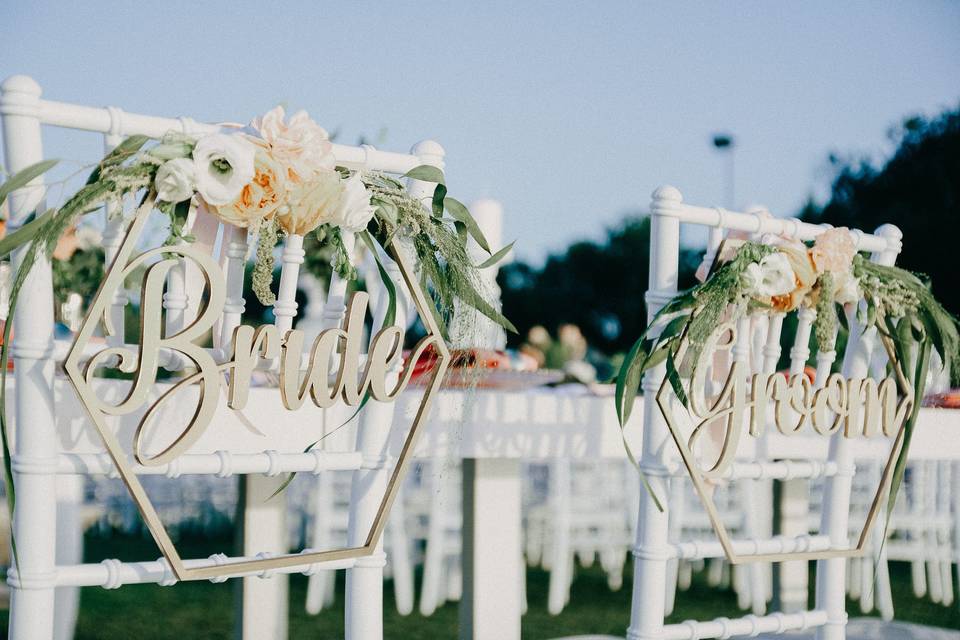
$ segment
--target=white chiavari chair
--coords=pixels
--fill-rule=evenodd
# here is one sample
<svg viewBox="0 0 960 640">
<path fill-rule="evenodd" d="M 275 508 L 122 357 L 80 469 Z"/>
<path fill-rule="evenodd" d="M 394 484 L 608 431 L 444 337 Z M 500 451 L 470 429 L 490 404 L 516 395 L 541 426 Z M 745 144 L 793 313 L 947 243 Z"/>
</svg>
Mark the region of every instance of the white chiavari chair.
<svg viewBox="0 0 960 640">
<path fill-rule="evenodd" d="M 665 588 L 668 562 L 673 559 L 692 560 L 722 556 L 720 542 L 691 544 L 669 539 L 669 500 L 662 513 L 647 493 L 641 492 L 638 534 L 634 551 L 634 589 L 631 622 L 626 635 L 630 640 L 685 639 L 780 633 L 798 629 L 817 628 L 821 640 L 839 640 L 845 636 L 845 560 L 841 558 L 818 561 L 816 609 L 790 613 L 779 613 L 674 624 L 664 624 Z M 752 233 L 784 235 L 806 241 L 821 233 L 824 228 L 795 221 L 686 205 L 675 187 L 662 187 L 653 194 L 652 214 L 650 288 L 646 295 L 650 319 L 676 294 L 681 224 L 700 225 L 722 230 L 735 230 Z M 794 538 L 749 539 L 733 543 L 743 548 L 774 553 L 796 548 L 836 548 L 848 546 L 848 512 L 853 466 L 849 444 L 835 435 L 832 439 L 827 463 L 787 464 L 762 460 L 746 464 L 735 463 L 730 477 L 767 481 L 777 478 L 824 478 L 826 488 L 819 535 Z M 667 424 L 653 400 L 665 375 L 663 364 L 648 371 L 643 380 L 643 449 L 641 465 L 658 495 L 669 497 L 668 480 L 686 471 L 678 472 Z M 900 251 L 900 231 L 887 225 L 874 234 L 854 232 L 860 250 L 873 252 L 873 260 L 891 265 Z M 844 374 L 851 377 L 868 373 L 872 336 L 853 330 L 844 360 Z M 773 371 L 780 354 L 779 340 L 783 314 L 771 314 L 767 318 L 768 325 L 760 361 L 765 371 Z M 812 313 L 801 313 L 791 360 L 791 372 L 801 372 L 808 357 L 808 341 L 814 317 Z M 739 340 L 732 357 L 747 361 L 751 356 L 749 324 L 742 324 Z M 837 354 L 822 351 L 816 355 L 818 381 L 826 378 Z"/>
<path fill-rule="evenodd" d="M 49 640 L 54 637 L 54 592 L 60 587 L 99 586 L 110 589 L 137 583 L 175 584 L 175 577 L 165 559 L 128 562 L 110 559 L 95 564 L 61 563 L 58 557 L 56 488 L 60 479 L 112 473 L 112 464 L 81 419 L 71 391 L 55 369 L 67 345 L 54 342 L 54 304 L 49 261 L 40 259 L 28 278 L 14 316 L 16 334 L 11 349 L 16 374 L 11 399 L 15 439 L 12 462 L 18 493 L 14 523 L 20 564 L 8 573 L 12 590 L 10 637 L 14 640 Z M 363 544 L 389 483 L 390 463 L 386 449 L 394 406 L 371 400 L 361 416 L 355 441 L 348 450 L 303 452 L 303 435 L 282 441 L 283 451 L 265 450 L 248 434 L 195 449 L 166 465 L 135 468 L 138 474 L 160 474 L 172 478 L 195 473 L 222 476 L 262 474 L 273 477 L 292 472 L 317 473 L 349 469 L 353 474 L 348 540 L 353 547 Z M 116 108 L 97 108 L 42 100 L 40 87 L 29 77 L 15 76 L 3 82 L 0 103 L 7 168 L 13 173 L 43 159 L 42 125 L 104 134 L 109 148 L 134 133 L 158 137 L 170 131 L 196 134 L 219 129 L 187 118 L 173 119 L 126 113 Z M 346 636 L 371 640 L 382 637 L 382 576 L 385 559 L 381 544 L 371 556 L 244 573 L 246 581 L 299 572 L 310 573 L 323 569 L 347 569 Z M 219 226 L 211 216 L 195 215 L 193 232 L 219 248 L 227 293 L 223 317 L 214 336 L 214 349 L 224 350 L 244 311 L 243 280 L 249 241 L 245 230 Z M 430 141 L 418 144 L 410 154 L 383 152 L 368 146 L 333 145 L 339 165 L 401 174 L 421 164 L 443 167 L 443 149 Z M 296 286 L 303 258 L 302 237 L 288 236 L 281 252 L 281 278 L 273 316 L 280 333 L 291 328 L 297 315 Z M 200 305 L 200 284 L 190 266 L 183 264 L 171 272 L 163 302 L 168 330 L 175 330 L 191 320 Z M 256 617 L 265 621 L 261 628 L 244 628 L 245 637 L 285 638 L 287 621 L 276 614 L 287 610 L 285 601 L 258 601 L 256 615 L 244 616 L 245 624 Z M 44 201 L 43 179 L 39 178 L 11 196 L 10 230 L 18 228 Z M 338 326 L 344 314 L 346 283 L 335 276 L 329 286 L 324 315 L 330 326 Z M 268 417 L 293 432 L 298 424 L 336 426 L 312 406 L 299 411 Z M 125 231 L 121 216 L 110 217 L 103 238 L 108 261 L 116 255 Z M 248 543 L 258 537 L 248 530 L 244 557 L 231 559 L 220 553 L 206 559 L 186 559 L 187 567 L 212 566 L 255 557 Z M 112 301 L 110 313 L 116 327 L 122 327 L 130 296 L 121 290 Z M 408 297 L 398 280 L 398 325 L 404 326 Z M 237 434 L 237 418 L 231 414 L 215 417 L 212 430 L 225 426 Z M 415 198 L 432 194 L 432 185 L 412 180 L 408 188 Z M 176 370 L 184 364 L 172 354 L 163 358 L 163 367 Z M 383 323 L 383 312 L 374 315 L 374 328 Z M 287 549 L 263 549 L 258 558 Z M 395 276 L 397 267 L 383 255 Z M 111 342 L 123 342 L 123 330 Z M 281 515 L 277 529 L 285 534 Z M 262 485 L 251 494 L 263 495 Z"/>
</svg>

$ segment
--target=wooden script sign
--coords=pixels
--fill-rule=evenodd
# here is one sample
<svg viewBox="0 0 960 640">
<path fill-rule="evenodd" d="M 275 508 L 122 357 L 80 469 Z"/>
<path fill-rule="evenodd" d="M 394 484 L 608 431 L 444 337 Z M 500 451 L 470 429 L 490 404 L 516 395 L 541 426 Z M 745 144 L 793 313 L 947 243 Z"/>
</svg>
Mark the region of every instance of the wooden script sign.
<svg viewBox="0 0 960 640">
<path fill-rule="evenodd" d="M 417 433 L 443 376 L 450 356 L 427 302 L 402 253 L 393 253 L 427 331 L 406 363 L 402 365 L 403 328 L 395 326 L 382 328 L 371 340 L 364 367 L 360 368 L 364 323 L 368 301 L 367 293 L 356 293 L 349 304 L 344 327 L 323 330 L 307 350 L 307 371 L 301 371 L 301 357 L 305 350 L 303 333 L 293 329 L 281 335 L 275 325 L 235 327 L 227 355 L 200 345 L 222 316 L 226 299 L 225 282 L 221 268 L 211 256 L 190 245 L 160 247 L 131 256 L 154 203 L 146 202 L 136 213 L 118 253 L 97 294 L 63 365 L 66 373 L 91 418 L 151 532 L 179 580 L 203 579 L 368 555 L 374 551 L 405 472 Z M 186 567 L 136 474 L 136 469 L 105 419 L 109 416 L 122 416 L 146 409 L 136 429 L 132 445 L 137 464 L 148 466 L 167 464 L 189 450 L 206 430 L 219 407 L 241 410 L 248 401 L 251 377 L 256 368 L 279 367 L 279 392 L 285 409 L 296 410 L 308 399 L 323 409 L 340 402 L 359 407 L 367 396 L 382 403 L 392 401 L 408 384 L 418 357 L 430 346 L 438 355 L 438 361 L 363 546 L 224 563 L 216 566 Z M 193 262 L 206 282 L 206 302 L 195 318 L 171 336 L 163 330 L 163 295 L 168 273 L 184 259 Z M 96 328 L 102 324 L 106 335 L 117 335 L 110 316 L 110 304 L 123 282 L 143 266 L 139 345 L 110 346 L 92 354 L 86 353 Z M 157 411 L 181 391 L 194 385 L 198 390 L 193 417 L 169 446 L 151 456 L 142 447 Z M 133 375 L 128 392 L 119 402 L 111 403 L 98 396 L 93 385 L 96 371 L 107 365 Z M 185 359 L 192 373 L 174 383 L 153 404 L 147 407 L 164 353 Z M 225 399 L 221 398 L 221 387 L 226 387 Z"/>
<path fill-rule="evenodd" d="M 912 388 L 899 388 L 895 379 L 847 378 L 834 373 L 817 389 L 803 373 L 788 378 L 781 373 L 757 373 L 749 377 L 746 362 L 734 361 L 719 394 L 713 398 L 706 397 L 707 380 L 717 354 L 729 355 L 737 341 L 737 326 L 729 322 L 719 326 L 706 341 L 692 368 L 685 406 L 677 398 L 677 391 L 668 378 L 664 380 L 655 398 L 729 562 L 798 560 L 861 555 L 891 481 L 896 458 L 903 445 L 904 427 L 914 402 Z M 807 433 L 825 437 L 859 438 L 890 437 L 893 443 L 881 481 L 856 546 L 769 554 L 737 554 L 713 500 L 711 483 L 727 478 L 744 438 L 759 438 L 771 426 L 786 437 Z M 689 345 L 684 337 L 676 360 L 681 363 Z M 705 446 L 711 438 L 719 442 L 716 447 Z"/>
</svg>

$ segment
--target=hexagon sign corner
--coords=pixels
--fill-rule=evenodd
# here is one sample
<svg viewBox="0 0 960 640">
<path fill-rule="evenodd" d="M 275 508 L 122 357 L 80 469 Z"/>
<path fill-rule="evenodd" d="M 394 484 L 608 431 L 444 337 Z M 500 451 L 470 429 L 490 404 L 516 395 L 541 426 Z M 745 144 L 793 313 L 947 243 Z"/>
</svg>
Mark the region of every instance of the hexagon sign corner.
<svg viewBox="0 0 960 640">
<path fill-rule="evenodd" d="M 734 358 L 718 397 L 708 399 L 705 394 L 707 372 L 712 366 L 714 352 L 731 351 L 737 340 L 737 325 L 733 322 L 724 322 L 713 331 L 692 365 L 688 393 L 678 375 L 665 377 L 654 398 L 728 561 L 734 564 L 759 561 L 774 562 L 859 556 L 865 552 L 870 532 L 882 511 L 884 497 L 889 493 L 896 461 L 904 445 L 905 425 L 914 401 L 912 388 L 900 386 L 891 377 L 878 381 L 866 376 L 846 378 L 836 373 L 828 376 L 823 384 L 815 388 L 803 374 L 787 377 L 780 373 L 756 373 L 749 377 L 745 362 Z M 877 490 L 855 546 L 830 547 L 812 546 L 810 538 L 785 539 L 770 553 L 748 541 L 739 544 L 731 538 L 708 484 L 730 478 L 741 437 L 760 437 L 771 422 L 783 436 L 793 436 L 809 423 L 816 435 L 846 438 L 884 436 L 893 440 Z M 723 430 L 718 454 L 697 455 L 698 442 L 708 430 L 718 426 Z M 688 337 L 681 338 L 676 355 L 677 361 L 682 362 L 689 348 Z"/>
<path fill-rule="evenodd" d="M 450 360 L 450 352 L 411 267 L 401 252 L 391 252 L 427 331 L 406 362 L 402 364 L 402 327 L 384 327 L 371 339 L 364 369 L 360 370 L 360 352 L 368 295 L 358 291 L 348 304 L 344 327 L 324 330 L 313 344 L 305 377 L 301 377 L 302 333 L 294 329 L 281 334 L 275 325 L 236 326 L 231 337 L 233 359 L 225 362 L 223 354 L 201 346 L 201 341 L 222 317 L 227 299 L 225 278 L 219 264 L 206 252 L 192 245 L 162 246 L 133 255 L 154 203 L 150 198 L 139 207 L 78 332 L 63 368 L 161 551 L 178 580 L 212 579 L 250 572 L 372 555 L 382 533 L 391 507 L 409 465 L 415 442 Z M 186 566 L 114 431 L 106 423 L 107 416 L 122 416 L 145 410 L 133 438 L 134 457 L 143 466 L 169 464 L 195 444 L 221 405 L 220 394 L 225 372 L 231 373 L 226 406 L 239 410 L 247 400 L 251 373 L 263 359 L 273 359 L 280 366 L 280 394 L 287 409 L 297 409 L 308 395 L 318 407 L 327 408 L 341 401 L 359 408 L 368 397 L 381 402 L 392 402 L 409 382 L 419 356 L 432 347 L 437 358 L 419 406 L 363 545 L 330 550 L 312 551 L 203 566 Z M 194 263 L 205 282 L 206 302 L 195 318 L 171 336 L 163 331 L 163 297 L 168 275 L 182 260 Z M 197 405 L 191 421 L 174 442 L 155 455 L 147 455 L 141 444 L 142 429 L 156 409 L 179 389 L 198 386 Z M 101 324 L 107 337 L 119 335 L 111 319 L 111 304 L 126 279 L 142 269 L 140 345 L 108 346 L 90 355 L 91 338 Z M 95 370 L 104 366 L 120 369 L 133 377 L 128 390 L 118 403 L 100 399 L 93 385 Z M 196 372 L 179 380 L 148 407 L 151 389 L 155 387 L 162 354 L 173 354 Z M 340 364 L 336 376 L 331 376 L 329 365 L 337 355 Z"/>
</svg>

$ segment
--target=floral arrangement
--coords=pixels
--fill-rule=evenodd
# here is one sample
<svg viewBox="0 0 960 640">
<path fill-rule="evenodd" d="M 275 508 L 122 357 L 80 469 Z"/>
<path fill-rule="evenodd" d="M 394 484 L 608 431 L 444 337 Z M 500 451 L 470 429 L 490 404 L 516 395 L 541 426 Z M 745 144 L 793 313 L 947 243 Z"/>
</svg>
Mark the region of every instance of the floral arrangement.
<svg viewBox="0 0 960 640">
<path fill-rule="evenodd" d="M 900 387 L 913 389 L 915 402 L 906 425 L 903 448 L 898 456 L 891 493 L 891 508 L 904 472 L 908 447 L 919 410 L 932 351 L 936 351 L 954 376 L 960 373 L 960 337 L 957 320 L 935 300 L 926 282 L 915 274 L 898 267 L 878 265 L 857 252 L 854 236 L 845 227 L 825 230 L 811 245 L 780 237 L 766 238 L 762 242 L 728 239 L 721 245 L 708 273 L 698 273 L 701 283 L 680 294 L 664 306 L 626 356 L 616 379 L 615 403 L 621 426 L 626 426 L 645 370 L 665 362 L 666 374 L 680 401 L 686 405 L 679 374 L 698 358 L 706 340 L 721 322 L 735 320 L 754 312 L 789 313 L 805 307 L 816 312 L 813 329 L 820 351 L 834 351 L 839 328 L 852 313 L 866 329 L 875 328 Z M 680 353 L 681 341 L 686 343 L 685 353 Z"/>
<path fill-rule="evenodd" d="M 514 327 L 485 296 L 477 270 L 496 264 L 509 250 L 509 246 L 493 253 L 476 222 L 462 203 L 448 196 L 443 173 L 433 166 L 417 166 L 404 176 L 437 185 L 426 203 L 410 195 L 401 180 L 383 173 L 353 170 L 337 165 L 328 133 L 301 110 L 288 118 L 279 106 L 244 126 L 196 137 L 171 133 L 156 142 L 145 136 L 130 136 L 92 168 L 85 185 L 58 208 L 35 213 L 31 221 L 0 240 L 0 260 L 8 257 L 15 249 L 24 248 L 10 291 L 10 317 L 26 277 L 41 254 L 51 258 L 62 238 L 73 232 L 82 216 L 128 196 L 139 196 L 142 202 L 155 201 L 155 208 L 169 219 L 168 245 L 193 241 L 186 223 L 193 207 L 205 209 L 225 224 L 243 228 L 258 237 L 252 287 L 261 302 L 272 305 L 273 250 L 281 235 L 315 235 L 306 246 L 330 251 L 332 269 L 344 278 L 356 278 L 352 248 L 357 238 L 372 251 L 394 308 L 396 290 L 379 260 L 376 244 L 385 249 L 396 243 L 417 255 L 421 285 L 436 304 L 431 307 L 444 333 L 455 306 L 466 304 L 513 332 Z M 13 496 L 4 403 L 11 323 L 5 323 L 0 368 L 0 424 L 8 489 Z M 0 183 L 0 207 L 14 190 L 24 187 L 57 164 L 53 159 L 29 167 Z M 476 266 L 466 252 L 469 237 L 491 255 L 485 262 Z"/>
</svg>

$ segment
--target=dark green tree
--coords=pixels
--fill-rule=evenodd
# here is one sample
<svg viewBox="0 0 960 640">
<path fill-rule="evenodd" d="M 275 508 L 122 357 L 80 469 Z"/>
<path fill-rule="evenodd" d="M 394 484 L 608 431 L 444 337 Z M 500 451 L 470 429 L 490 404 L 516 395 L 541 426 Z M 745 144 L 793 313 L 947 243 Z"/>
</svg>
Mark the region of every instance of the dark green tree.
<svg viewBox="0 0 960 640">
<path fill-rule="evenodd" d="M 609 354 L 627 350 L 646 325 L 644 294 L 648 286 L 650 226 L 649 218 L 634 214 L 627 216 L 621 224 L 608 230 L 605 242 L 582 241 L 574 243 L 563 253 L 551 255 L 541 270 L 521 262 L 508 265 L 500 272 L 499 280 L 503 293 L 503 311 L 519 329 L 519 335 L 510 338 L 521 342 L 531 326 L 542 325 L 554 333 L 560 324 L 572 323 L 578 325 L 592 347 Z M 693 255 L 685 253 L 681 264 L 682 286 L 689 286 L 695 265 Z"/>
<path fill-rule="evenodd" d="M 880 168 L 869 162 L 845 162 L 831 158 L 838 170 L 828 203 L 821 209 L 809 203 L 800 214 L 806 220 L 871 230 L 885 223 L 897 225 L 904 234 L 903 250 L 897 264 L 929 276 L 938 299 L 954 314 L 960 313 L 960 289 L 957 285 L 960 230 L 960 109 L 953 109 L 931 119 L 912 117 L 890 134 L 898 148 Z"/>
</svg>

